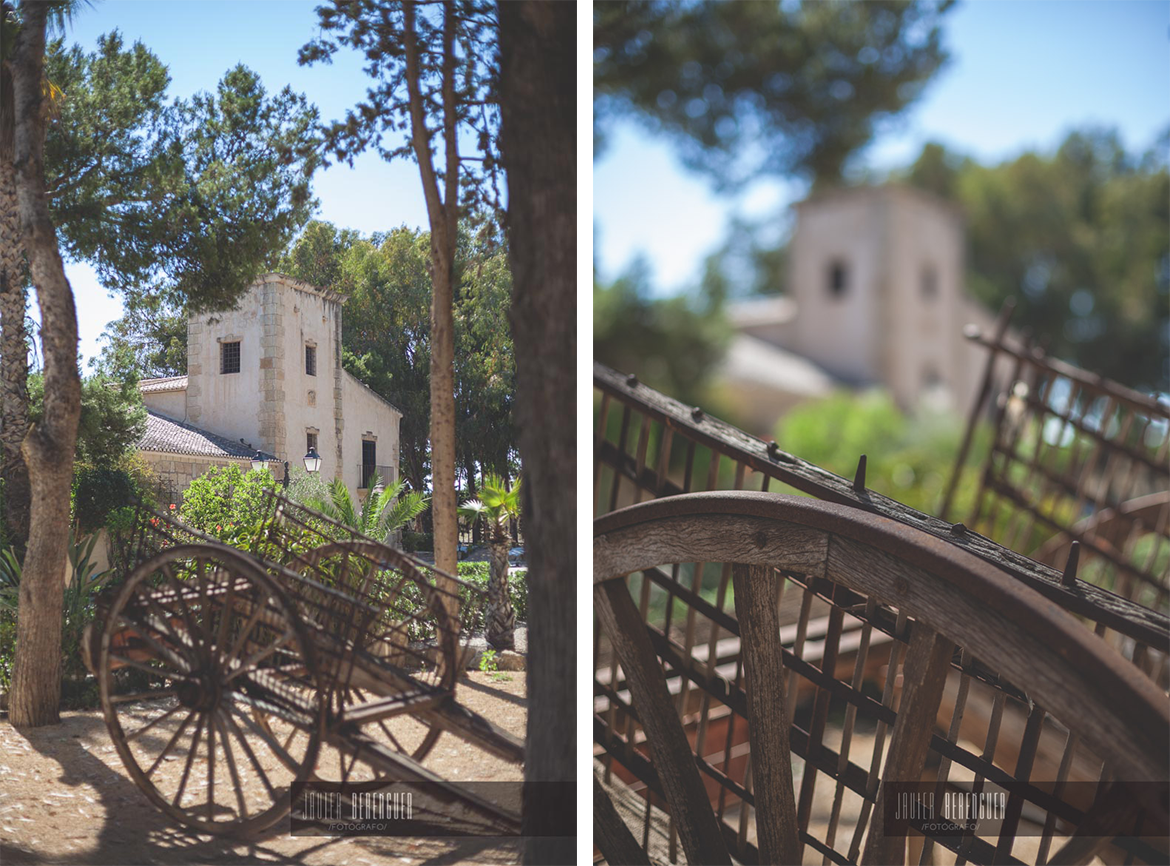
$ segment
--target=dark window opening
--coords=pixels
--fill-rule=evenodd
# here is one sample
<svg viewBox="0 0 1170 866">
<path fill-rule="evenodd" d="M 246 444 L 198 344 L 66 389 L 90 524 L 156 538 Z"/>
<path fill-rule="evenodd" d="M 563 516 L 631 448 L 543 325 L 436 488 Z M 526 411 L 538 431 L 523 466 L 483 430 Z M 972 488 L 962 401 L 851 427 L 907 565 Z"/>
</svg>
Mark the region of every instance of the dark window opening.
<svg viewBox="0 0 1170 866">
<path fill-rule="evenodd" d="M 305 346 L 305 371 L 308 376 L 316 376 L 317 372 L 317 366 L 316 347 L 312 346 Z"/>
<path fill-rule="evenodd" d="M 932 299 L 936 297 L 938 293 L 938 287 L 937 272 L 933 266 L 926 266 L 923 270 L 921 276 L 921 294 L 924 299 Z"/>
<path fill-rule="evenodd" d="M 834 260 L 830 265 L 828 275 L 828 288 L 830 296 L 836 298 L 840 298 L 844 296 L 848 289 L 848 269 L 846 263 L 840 260 Z"/>
<path fill-rule="evenodd" d="M 227 342 L 221 343 L 221 374 L 239 373 L 241 369 L 241 365 L 240 342 Z"/>
<path fill-rule="evenodd" d="M 318 433 L 308 432 L 306 435 L 306 443 L 307 441 L 306 453 L 314 450 L 317 448 L 318 440 Z"/>
<path fill-rule="evenodd" d="M 362 463 L 361 482 L 360 487 L 364 489 L 369 487 L 372 477 L 376 471 L 376 442 L 372 441 L 362 440 Z"/>
</svg>

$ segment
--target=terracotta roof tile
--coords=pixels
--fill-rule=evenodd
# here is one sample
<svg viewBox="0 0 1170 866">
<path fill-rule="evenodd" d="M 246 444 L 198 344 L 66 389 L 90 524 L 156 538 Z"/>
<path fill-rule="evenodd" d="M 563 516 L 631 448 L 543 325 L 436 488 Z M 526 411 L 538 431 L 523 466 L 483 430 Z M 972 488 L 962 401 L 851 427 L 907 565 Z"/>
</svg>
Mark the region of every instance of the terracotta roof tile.
<svg viewBox="0 0 1170 866">
<path fill-rule="evenodd" d="M 169 418 L 148 410 L 146 431 L 136 445 L 139 450 L 197 456 L 242 459 L 250 459 L 255 453 L 255 449 L 250 449 L 244 444 Z M 276 461 L 274 456 L 261 452 L 265 460 Z"/>
<path fill-rule="evenodd" d="M 185 390 L 188 384 L 188 377 L 185 375 L 182 376 L 150 379 L 144 379 L 139 382 L 139 390 L 143 393 L 152 393 Z"/>
</svg>

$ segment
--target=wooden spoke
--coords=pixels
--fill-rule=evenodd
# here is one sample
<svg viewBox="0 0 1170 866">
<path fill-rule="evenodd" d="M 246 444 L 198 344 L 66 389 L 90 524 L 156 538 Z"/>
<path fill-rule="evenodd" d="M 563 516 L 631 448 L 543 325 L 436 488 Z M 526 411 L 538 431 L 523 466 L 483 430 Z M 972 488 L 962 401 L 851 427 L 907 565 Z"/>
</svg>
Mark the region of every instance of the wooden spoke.
<svg viewBox="0 0 1170 866">
<path fill-rule="evenodd" d="M 217 708 L 217 712 L 225 723 L 232 731 L 253 768 L 258 775 L 272 799 L 276 801 L 277 793 L 270 781 L 267 773 L 261 765 L 246 738 L 230 714 L 222 708 Z"/>
<path fill-rule="evenodd" d="M 749 733 L 752 765 L 755 769 L 755 801 L 757 810 L 768 818 L 758 822 L 760 852 L 766 863 L 796 863 L 800 861 L 800 843 L 790 757 L 788 712 L 785 705 L 782 671 L 782 648 L 777 603 L 780 578 L 770 567 L 735 565 L 733 571 L 735 609 L 740 625 L 750 718 Z"/>
<path fill-rule="evenodd" d="M 215 727 L 220 733 L 221 746 L 224 752 L 225 757 L 232 783 L 232 788 L 235 794 L 240 817 L 247 818 L 248 812 L 243 792 L 243 785 L 237 769 L 234 755 L 225 725 L 220 714 L 216 711 L 213 721 Z"/>
<path fill-rule="evenodd" d="M 213 717 L 208 713 L 207 720 L 208 783 L 207 818 L 210 821 L 214 819 L 215 779 L 215 728 Z"/>
<path fill-rule="evenodd" d="M 175 713 L 184 708 L 181 704 L 177 704 L 164 713 L 158 716 L 142 727 L 126 735 L 126 740 L 131 741 L 137 738 L 158 724 L 164 721 Z"/>
<path fill-rule="evenodd" d="M 202 662 L 207 663 L 210 659 L 206 643 L 200 640 L 202 632 L 196 627 L 195 618 L 187 604 L 183 591 L 183 583 L 175 575 L 169 563 L 164 563 L 161 567 L 162 572 L 173 588 L 173 593 L 181 608 L 181 615 L 187 627 L 186 635 L 193 644 Z"/>
<path fill-rule="evenodd" d="M 145 775 L 149 778 L 169 753 L 183 733 L 195 714 L 195 711 L 191 710 L 185 718 L 154 762 L 147 771 Z M 141 729 L 135 735 L 142 733 Z"/>
<path fill-rule="evenodd" d="M 227 642 L 227 638 L 234 611 L 234 581 L 229 578 L 227 582 L 227 587 L 224 601 L 221 609 L 218 633 L 216 639 L 216 647 L 219 653 L 220 663 L 222 664 L 226 661 L 223 654 L 223 650 Z"/>
<path fill-rule="evenodd" d="M 265 605 L 261 603 L 254 603 L 253 610 L 246 623 L 233 645 L 227 659 L 234 659 L 239 656 L 247 641 L 251 634 L 252 630 L 259 620 L 265 609 Z"/>
<path fill-rule="evenodd" d="M 296 767 L 301 763 L 283 748 L 270 731 L 257 724 L 240 710 L 234 703 L 231 710 L 237 713 L 251 731 L 259 736 L 279 759 L 288 767 Z"/>
<path fill-rule="evenodd" d="M 263 831 L 287 814 L 289 805 L 248 735 L 259 735 L 266 749 L 285 765 L 294 782 L 307 779 L 315 766 L 323 728 L 325 694 L 320 685 L 307 630 L 284 590 L 250 557 L 235 550 L 213 546 L 174 545 L 144 561 L 128 576 L 110 603 L 101 635 L 97 672 L 105 717 L 117 750 L 132 780 L 150 800 L 175 820 L 196 831 L 212 834 Z M 269 681 L 262 684 L 276 698 L 287 681 L 302 692 L 296 699 L 296 721 L 304 738 L 296 743 L 297 758 L 258 728 L 246 734 L 235 718 L 255 697 L 238 689 L 239 674 L 251 671 L 254 680 L 263 673 Z M 125 666 L 171 680 L 167 688 L 130 696 L 115 696 L 114 670 Z M 145 724 L 130 702 L 163 696 L 179 699 L 175 706 L 161 707 Z M 259 777 L 264 791 L 262 803 L 244 790 L 249 765 Z M 281 663 L 296 670 L 296 680 L 288 680 L 280 670 L 257 670 L 278 651 Z M 158 767 L 186 751 L 177 781 L 158 773 Z M 264 620 L 277 624 L 276 630 L 263 635 L 266 647 L 250 646 Z M 159 737 L 143 736 L 174 724 L 181 720 L 164 745 Z M 141 653 L 121 648 L 138 635 Z M 134 657 L 144 654 L 157 655 L 162 662 Z M 223 792 L 225 782 L 233 787 L 231 795 Z"/>
<path fill-rule="evenodd" d="M 730 864 L 730 857 L 696 768 L 694 755 L 683 731 L 640 616 L 623 581 L 598 584 L 594 593 L 596 611 L 619 656 L 653 756 L 655 765 L 671 811 L 677 822 L 689 863 Z"/>
<path fill-rule="evenodd" d="M 111 702 L 115 704 L 152 700 L 175 695 L 175 689 L 171 687 L 161 689 L 116 695 L 111 698 Z"/>
<path fill-rule="evenodd" d="M 197 753 L 204 724 L 204 715 L 200 713 L 194 735 L 191 748 L 187 756 L 177 792 L 172 802 L 173 807 L 181 809 L 181 800 L 187 784 L 194 759 Z"/>
<path fill-rule="evenodd" d="M 147 628 L 154 628 L 153 621 L 145 619 L 137 621 L 130 620 L 123 615 L 119 621 L 132 630 L 136 638 L 144 641 L 155 650 L 154 660 L 170 665 L 175 672 L 184 677 L 190 673 L 191 669 L 190 663 L 177 654 L 174 649 L 165 645 L 149 634 Z"/>
<path fill-rule="evenodd" d="M 224 682 L 228 683 L 240 675 L 256 668 L 259 663 L 270 656 L 279 649 L 289 644 L 294 638 L 294 633 L 290 630 L 285 632 L 282 636 L 262 650 L 245 659 L 239 666 L 226 675 Z"/>
</svg>

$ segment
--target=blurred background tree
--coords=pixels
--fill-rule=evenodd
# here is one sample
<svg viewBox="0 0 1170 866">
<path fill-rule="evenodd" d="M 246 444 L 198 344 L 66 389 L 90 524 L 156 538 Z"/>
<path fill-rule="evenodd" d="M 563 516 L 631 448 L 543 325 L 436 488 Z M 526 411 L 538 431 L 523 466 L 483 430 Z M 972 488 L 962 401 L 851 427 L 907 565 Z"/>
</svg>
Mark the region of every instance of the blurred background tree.
<svg viewBox="0 0 1170 866">
<path fill-rule="evenodd" d="M 605 144 L 607 126 L 618 116 L 633 115 L 674 141 L 687 165 L 729 187 L 762 174 L 807 174 L 820 183 L 839 179 L 848 158 L 872 139 L 879 124 L 909 106 L 948 58 L 942 45 L 940 25 L 952 1 L 930 2 L 671 3 L 660 0 L 631 0 L 594 4 L 594 77 L 595 153 Z"/>
<path fill-rule="evenodd" d="M 709 405 L 713 396 L 707 390 L 709 372 L 722 355 L 732 334 L 723 313 L 723 283 L 718 277 L 706 281 L 691 293 L 663 299 L 654 298 L 648 273 L 643 263 L 636 261 L 628 271 L 608 285 L 600 283 L 595 276 L 593 298 L 593 326 L 594 358 L 618 370 L 636 374 L 645 383 L 687 403 Z"/>
<path fill-rule="evenodd" d="M 963 420 L 953 414 L 923 410 L 911 418 L 900 411 L 886 391 L 873 390 L 859 393 L 838 392 L 825 399 L 800 405 L 778 422 L 774 437 L 782 449 L 849 479 L 854 476 L 860 455 L 867 454 L 866 487 L 926 513 L 937 514 L 944 487 L 949 479 L 963 433 Z M 973 441 L 972 455 L 966 464 L 971 483 L 960 483 L 952 514 L 968 514 L 976 486 L 972 467 L 980 464 L 989 446 L 987 431 L 982 429 Z"/>
<path fill-rule="evenodd" d="M 927 144 L 913 164 L 893 176 L 960 204 L 967 216 L 969 254 L 966 284 L 969 292 L 994 310 L 1009 296 L 1018 299 L 1014 325 L 1031 327 L 1052 354 L 1141 390 L 1170 391 L 1170 127 L 1147 153 L 1127 153 L 1116 130 L 1089 127 L 1070 132 L 1054 152 L 1030 151 L 995 165 L 984 165 L 935 143 Z"/>
</svg>

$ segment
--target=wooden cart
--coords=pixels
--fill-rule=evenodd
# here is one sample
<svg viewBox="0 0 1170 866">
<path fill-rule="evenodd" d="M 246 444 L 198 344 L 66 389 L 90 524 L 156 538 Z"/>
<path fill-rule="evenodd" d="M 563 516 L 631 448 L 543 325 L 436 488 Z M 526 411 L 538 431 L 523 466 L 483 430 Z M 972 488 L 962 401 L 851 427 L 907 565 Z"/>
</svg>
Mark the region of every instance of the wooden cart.
<svg viewBox="0 0 1170 866">
<path fill-rule="evenodd" d="M 132 779 L 151 801 L 178 822 L 200 832 L 250 834 L 267 828 L 289 813 L 293 789 L 312 779 L 340 783 L 343 791 L 371 782 L 422 783 L 448 818 L 499 836 L 519 832 L 519 815 L 430 772 L 423 763 L 444 730 L 511 763 L 523 763 L 523 743 L 454 701 L 460 657 L 459 581 L 416 559 L 276 494 L 270 494 L 250 551 L 228 547 L 164 514 L 142 509 L 133 535 L 117 552 L 124 577 L 105 592 L 85 646 L 87 662 L 98 679 L 104 716 L 116 748 Z"/>
</svg>

